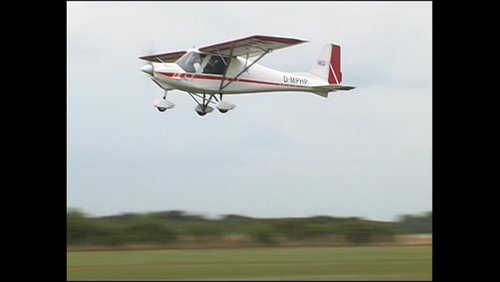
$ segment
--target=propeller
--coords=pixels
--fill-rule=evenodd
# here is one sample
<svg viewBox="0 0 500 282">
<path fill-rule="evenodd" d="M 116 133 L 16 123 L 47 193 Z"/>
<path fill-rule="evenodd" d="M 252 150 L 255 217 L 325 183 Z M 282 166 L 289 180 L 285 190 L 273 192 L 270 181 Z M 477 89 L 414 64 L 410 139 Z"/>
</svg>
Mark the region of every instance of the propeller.
<svg viewBox="0 0 500 282">
<path fill-rule="evenodd" d="M 151 75 L 153 75 L 154 69 L 153 65 L 149 62 L 146 63 L 140 67 L 140 70 L 145 73 Z M 149 41 L 148 43 L 148 47 L 143 49 L 147 49 L 147 52 L 144 52 L 145 55 L 149 55 L 154 54 L 155 47 L 154 45 L 154 41 Z"/>
</svg>

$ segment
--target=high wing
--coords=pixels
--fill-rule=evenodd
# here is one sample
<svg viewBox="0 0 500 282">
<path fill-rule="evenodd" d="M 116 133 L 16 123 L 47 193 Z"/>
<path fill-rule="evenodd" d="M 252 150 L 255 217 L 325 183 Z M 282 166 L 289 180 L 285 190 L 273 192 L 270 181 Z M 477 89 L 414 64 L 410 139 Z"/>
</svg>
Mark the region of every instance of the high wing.
<svg viewBox="0 0 500 282">
<path fill-rule="evenodd" d="M 258 35 L 254 35 L 248 37 L 237 39 L 202 47 L 198 49 L 203 52 L 228 56 L 230 55 L 235 56 L 246 56 L 251 57 L 261 55 L 270 51 L 292 46 L 302 43 L 307 42 L 307 41 L 299 39 Z"/>
<path fill-rule="evenodd" d="M 257 35 L 253 35 L 248 37 L 237 39 L 202 47 L 199 50 L 206 53 L 217 54 L 228 56 L 231 54 L 231 50 L 233 47 L 232 56 L 240 56 L 244 55 L 250 57 L 258 56 L 271 51 L 303 43 L 308 41 L 292 38 L 291 38 Z M 174 62 L 186 53 L 188 51 L 176 51 L 174 52 L 170 52 L 139 57 L 140 59 L 153 62 L 166 62 L 164 63 Z"/>
<path fill-rule="evenodd" d="M 164 53 L 160 54 L 150 55 L 139 57 L 140 59 L 152 62 L 162 62 L 169 63 L 174 62 L 186 53 L 186 51 L 175 51 L 177 52 L 172 52 Z"/>
</svg>

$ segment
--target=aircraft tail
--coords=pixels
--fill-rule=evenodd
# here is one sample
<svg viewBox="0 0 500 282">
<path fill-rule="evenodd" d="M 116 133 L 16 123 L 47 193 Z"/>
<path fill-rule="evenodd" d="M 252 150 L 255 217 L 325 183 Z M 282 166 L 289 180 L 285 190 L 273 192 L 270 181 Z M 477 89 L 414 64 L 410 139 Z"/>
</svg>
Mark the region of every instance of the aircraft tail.
<svg viewBox="0 0 500 282">
<path fill-rule="evenodd" d="M 324 48 L 319 57 L 309 72 L 328 81 L 328 85 L 340 84 L 342 80 L 341 65 L 341 46 L 334 44 L 327 44 Z"/>
</svg>

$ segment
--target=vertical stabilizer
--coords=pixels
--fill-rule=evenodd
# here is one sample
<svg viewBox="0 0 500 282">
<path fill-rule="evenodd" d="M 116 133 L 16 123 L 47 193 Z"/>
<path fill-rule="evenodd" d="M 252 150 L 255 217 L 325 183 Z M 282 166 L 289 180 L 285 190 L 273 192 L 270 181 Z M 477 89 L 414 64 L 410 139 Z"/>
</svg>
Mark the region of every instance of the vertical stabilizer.
<svg viewBox="0 0 500 282">
<path fill-rule="evenodd" d="M 330 85 L 335 84 L 340 84 L 342 80 L 341 65 L 341 46 L 334 44 L 327 44 L 324 48 L 319 57 L 309 72 L 326 80 Z"/>
</svg>

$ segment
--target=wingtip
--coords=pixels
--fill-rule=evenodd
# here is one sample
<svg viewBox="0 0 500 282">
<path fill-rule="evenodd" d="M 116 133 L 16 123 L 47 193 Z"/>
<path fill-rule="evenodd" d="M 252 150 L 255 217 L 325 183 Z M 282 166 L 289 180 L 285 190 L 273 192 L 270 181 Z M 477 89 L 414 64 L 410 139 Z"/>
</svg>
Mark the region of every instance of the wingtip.
<svg viewBox="0 0 500 282">
<path fill-rule="evenodd" d="M 309 42 L 309 41 L 304 39 L 292 37 L 285 36 L 267 35 L 259 34 L 256 34 L 248 36 L 248 38 L 253 37 L 255 37 L 263 39 L 277 39 L 287 41 L 293 40 L 298 42 L 296 44 Z"/>
</svg>

